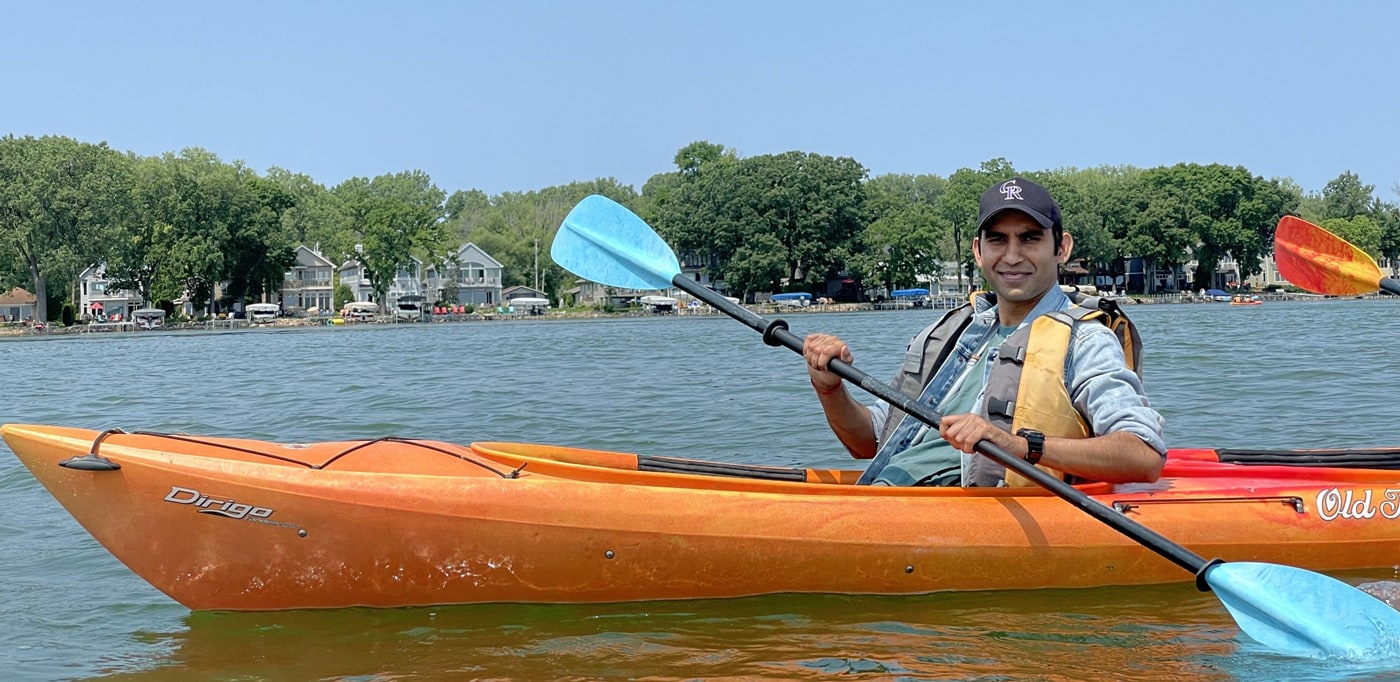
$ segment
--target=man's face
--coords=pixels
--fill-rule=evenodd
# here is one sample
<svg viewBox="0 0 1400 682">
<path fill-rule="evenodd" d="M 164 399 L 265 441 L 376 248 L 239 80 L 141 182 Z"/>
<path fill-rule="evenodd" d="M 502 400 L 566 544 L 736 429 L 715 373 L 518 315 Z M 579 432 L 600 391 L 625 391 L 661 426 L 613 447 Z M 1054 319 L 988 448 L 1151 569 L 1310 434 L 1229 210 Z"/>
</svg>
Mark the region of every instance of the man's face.
<svg viewBox="0 0 1400 682">
<path fill-rule="evenodd" d="M 974 241 L 974 253 L 975 259 L 990 287 L 998 295 L 998 300 L 1009 304 L 1028 303 L 1032 305 L 1050 288 L 1057 285 L 1058 265 L 1067 259 L 1073 241 L 1068 234 L 1064 232 L 1059 253 L 1055 249 L 1052 230 L 1041 226 L 1029 216 L 1019 211 L 1009 210 L 998 215 L 988 224 Z"/>
</svg>

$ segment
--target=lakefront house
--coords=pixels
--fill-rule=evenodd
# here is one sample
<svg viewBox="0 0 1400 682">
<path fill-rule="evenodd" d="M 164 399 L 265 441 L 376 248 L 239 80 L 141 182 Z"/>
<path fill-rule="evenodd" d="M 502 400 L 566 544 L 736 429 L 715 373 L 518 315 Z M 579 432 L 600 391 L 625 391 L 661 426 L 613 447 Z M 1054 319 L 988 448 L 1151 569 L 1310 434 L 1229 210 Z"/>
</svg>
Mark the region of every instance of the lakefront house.
<svg viewBox="0 0 1400 682">
<path fill-rule="evenodd" d="M 392 310 L 403 296 L 416 295 L 423 296 L 429 301 L 461 304 L 494 305 L 501 300 L 501 265 L 472 244 L 467 244 L 460 248 L 443 263 L 425 266 L 422 260 L 416 257 L 410 257 L 410 265 L 398 270 L 383 297 L 384 310 Z M 373 283 L 357 260 L 349 260 L 338 269 L 341 284 L 350 288 L 354 301 L 373 301 Z"/>
<path fill-rule="evenodd" d="M 296 249 L 294 262 L 287 272 L 280 293 L 282 310 L 293 313 L 332 311 L 334 302 L 333 275 L 336 268 L 333 263 L 322 255 L 318 250 L 302 245 Z"/>
<path fill-rule="evenodd" d="M 421 295 L 420 274 L 423 270 L 422 261 L 416 257 L 412 257 L 409 267 L 399 269 L 383 295 L 382 308 L 385 311 L 393 310 L 400 298 L 407 295 Z M 350 289 L 353 302 L 374 302 L 374 284 L 362 264 L 356 260 L 349 260 L 342 264 L 338 270 L 340 284 Z"/>
<path fill-rule="evenodd" d="M 36 319 L 36 295 L 24 289 L 16 287 L 6 293 L 0 293 L 0 322 L 19 322 Z"/>
<path fill-rule="evenodd" d="M 429 266 L 425 271 L 424 289 L 435 301 L 456 305 L 495 306 L 502 301 L 502 264 L 473 243 L 467 242 L 454 251 L 441 263 Z"/>
<path fill-rule="evenodd" d="M 114 321 L 129 320 L 132 311 L 140 309 L 144 302 L 137 291 L 113 289 L 107 276 L 105 263 L 85 268 L 79 275 L 79 316 L 83 319 L 98 321 Z"/>
</svg>

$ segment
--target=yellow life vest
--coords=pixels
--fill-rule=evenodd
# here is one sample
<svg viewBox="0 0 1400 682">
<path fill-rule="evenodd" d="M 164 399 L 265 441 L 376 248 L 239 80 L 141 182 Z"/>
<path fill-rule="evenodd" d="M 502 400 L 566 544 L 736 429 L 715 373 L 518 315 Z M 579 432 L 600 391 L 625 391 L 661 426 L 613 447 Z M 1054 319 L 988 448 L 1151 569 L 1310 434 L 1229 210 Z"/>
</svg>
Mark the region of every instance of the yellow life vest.
<svg viewBox="0 0 1400 682">
<path fill-rule="evenodd" d="M 997 360 L 990 371 L 984 403 L 989 421 L 1012 434 L 1023 427 L 1038 430 L 1050 437 L 1085 438 L 1094 435 L 1085 419 L 1075 410 L 1065 382 L 1065 366 L 1074 325 L 1086 321 L 1100 322 L 1112 330 L 1122 346 L 1127 366 L 1141 376 L 1141 339 L 1134 325 L 1112 299 L 1087 296 L 1075 290 L 1067 293 L 1074 306 L 1042 315 L 1012 334 L 999 348 Z M 943 363 L 972 317 L 974 306 L 970 301 L 987 294 L 975 291 L 968 304 L 957 308 L 915 337 L 904 366 L 891 385 L 904 394 L 916 399 L 939 365 Z M 1026 486 L 1034 484 L 988 458 L 973 458 L 967 477 L 977 485 L 994 485 L 1003 478 L 1008 486 Z M 903 413 L 893 408 L 879 441 L 884 443 L 892 433 Z M 1063 478 L 1065 474 L 1041 465 L 1044 470 Z"/>
<path fill-rule="evenodd" d="M 1024 428 L 1037 430 L 1049 437 L 1072 438 L 1087 438 L 1094 435 L 1089 424 L 1074 406 L 1066 384 L 1065 367 L 1074 325 L 1090 321 L 1102 323 L 1114 332 L 1123 348 L 1126 365 L 1140 376 L 1141 340 L 1134 325 L 1112 300 L 1094 297 L 1070 297 L 1075 306 L 1041 315 L 1007 339 L 998 352 L 997 366 L 993 368 L 986 390 L 987 417 L 996 425 L 1012 433 Z M 1005 471 L 1006 485 L 1011 487 L 1035 485 L 1013 471 Z M 1072 477 L 1043 465 L 1037 465 L 1043 470 L 1069 481 Z"/>
</svg>

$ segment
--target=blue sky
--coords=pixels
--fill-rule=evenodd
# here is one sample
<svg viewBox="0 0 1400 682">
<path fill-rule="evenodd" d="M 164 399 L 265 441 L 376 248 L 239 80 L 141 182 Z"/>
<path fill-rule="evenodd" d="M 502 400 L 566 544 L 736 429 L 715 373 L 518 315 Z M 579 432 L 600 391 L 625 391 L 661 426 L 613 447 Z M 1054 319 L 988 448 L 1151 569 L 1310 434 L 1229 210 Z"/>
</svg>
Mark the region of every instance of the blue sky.
<svg viewBox="0 0 1400 682">
<path fill-rule="evenodd" d="M 1400 179 L 1400 2 L 796 2 L 777 0 L 742 2 L 73 2 L 7 2 L 0 25 L 0 134 L 64 135 L 148 156 L 195 145 L 262 171 L 278 165 L 331 186 L 351 177 L 421 169 L 445 190 L 522 191 L 607 176 L 638 188 L 654 173 L 671 170 L 675 151 L 696 139 L 732 146 L 743 156 L 796 150 L 856 158 L 874 174 L 951 172 L 1002 156 L 1024 169 L 1188 162 L 1240 164 L 1265 177 L 1289 176 L 1312 192 L 1343 171 L 1355 171 L 1387 201 L 1400 202 L 1392 188 Z"/>
</svg>

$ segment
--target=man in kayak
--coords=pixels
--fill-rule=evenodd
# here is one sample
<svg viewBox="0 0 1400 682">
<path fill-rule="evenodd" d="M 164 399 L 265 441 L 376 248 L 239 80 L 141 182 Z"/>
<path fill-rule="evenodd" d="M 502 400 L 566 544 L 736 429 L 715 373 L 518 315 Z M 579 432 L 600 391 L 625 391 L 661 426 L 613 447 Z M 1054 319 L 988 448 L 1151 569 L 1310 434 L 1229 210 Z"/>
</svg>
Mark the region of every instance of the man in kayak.
<svg viewBox="0 0 1400 682">
<path fill-rule="evenodd" d="M 846 342 L 832 335 L 812 334 L 805 339 L 804 350 L 809 376 L 833 431 L 856 459 L 873 459 L 860 483 L 883 485 L 1025 485 L 1018 475 L 1008 482 L 1006 470 L 989 458 L 973 455 L 975 443 L 985 440 L 1069 479 L 1112 482 L 1151 482 L 1159 477 L 1166 451 L 1160 415 L 1150 407 L 1137 374 L 1128 366 L 1123 340 L 1110 329 L 1102 312 L 1075 305 L 1057 284 L 1058 267 L 1069 259 L 1074 239 L 1063 228 L 1059 207 L 1045 188 L 1019 176 L 992 186 L 981 197 L 973 254 L 992 295 L 980 294 L 913 338 L 893 387 L 944 415 L 936 432 L 883 401 L 868 407 L 855 400 L 826 365 L 832 358 L 854 361 Z"/>
</svg>

